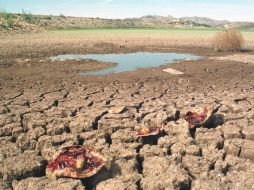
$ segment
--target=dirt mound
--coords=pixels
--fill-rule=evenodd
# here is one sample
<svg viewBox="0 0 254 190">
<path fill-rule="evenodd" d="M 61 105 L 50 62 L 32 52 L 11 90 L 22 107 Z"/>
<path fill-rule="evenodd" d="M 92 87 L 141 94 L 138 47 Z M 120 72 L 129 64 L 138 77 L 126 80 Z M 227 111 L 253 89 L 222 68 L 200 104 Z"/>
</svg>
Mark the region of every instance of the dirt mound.
<svg viewBox="0 0 254 190">
<path fill-rule="evenodd" d="M 35 33 L 40 32 L 45 30 L 36 23 L 36 20 L 31 20 L 29 21 L 25 19 L 24 20 L 24 16 L 7 13 L 0 13 L 0 33 L 8 34 L 23 33 Z"/>
</svg>

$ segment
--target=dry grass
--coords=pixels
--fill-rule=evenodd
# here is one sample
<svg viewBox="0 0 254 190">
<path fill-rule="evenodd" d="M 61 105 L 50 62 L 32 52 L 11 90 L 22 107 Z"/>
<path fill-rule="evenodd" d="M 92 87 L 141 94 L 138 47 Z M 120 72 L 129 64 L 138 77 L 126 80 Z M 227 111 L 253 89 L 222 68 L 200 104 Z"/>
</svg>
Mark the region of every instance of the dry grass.
<svg viewBox="0 0 254 190">
<path fill-rule="evenodd" d="M 45 49 L 46 52 L 50 49 L 55 49 L 62 45 L 70 48 L 68 49 L 84 49 L 88 43 L 89 44 L 112 43 L 118 45 L 123 45 L 127 47 L 146 47 L 147 52 L 151 48 L 155 47 L 160 47 L 168 51 L 172 51 L 172 48 L 181 47 L 194 47 L 211 48 L 211 41 L 217 31 L 190 31 L 182 30 L 184 31 L 174 30 L 132 30 L 130 29 L 126 30 L 122 29 L 116 30 L 103 30 L 97 29 L 95 30 L 80 30 L 66 31 L 44 32 L 32 34 L 21 34 L 11 35 L 4 33 L 2 35 L 0 31 L 0 55 L 7 53 L 23 53 L 23 47 L 27 50 L 33 52 L 35 48 Z M 242 34 L 245 40 L 244 48 L 254 49 L 254 31 L 243 31 Z M 15 51 L 12 51 L 14 47 Z"/>
<path fill-rule="evenodd" d="M 14 25 L 16 17 L 14 14 L 3 11 L 1 11 L 0 14 L 0 27 L 2 26 L 4 28 L 12 28 Z"/>
<path fill-rule="evenodd" d="M 225 29 L 224 31 L 220 32 L 218 32 L 212 40 L 212 47 L 217 51 L 235 51 L 239 50 L 243 47 L 244 41 L 242 34 L 236 29 L 235 28 L 231 28 L 229 29 Z"/>
</svg>

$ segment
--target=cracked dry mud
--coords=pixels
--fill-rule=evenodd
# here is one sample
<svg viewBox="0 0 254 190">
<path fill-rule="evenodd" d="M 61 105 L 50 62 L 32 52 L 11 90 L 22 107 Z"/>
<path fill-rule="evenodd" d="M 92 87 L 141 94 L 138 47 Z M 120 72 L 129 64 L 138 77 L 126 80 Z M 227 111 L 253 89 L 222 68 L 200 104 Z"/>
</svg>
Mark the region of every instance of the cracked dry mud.
<svg viewBox="0 0 254 190">
<path fill-rule="evenodd" d="M 184 120 L 175 118 L 176 111 L 184 108 L 177 107 L 178 103 L 182 106 L 197 105 L 201 102 L 191 101 L 191 97 L 201 96 L 199 92 L 186 94 L 185 99 L 172 96 L 168 87 L 164 85 L 162 91 L 168 91 L 161 96 L 155 98 L 153 92 L 149 98 L 149 90 L 158 87 L 156 86 L 137 83 L 134 87 L 138 88 L 139 94 L 133 97 L 133 85 L 124 84 L 121 88 L 121 93 L 113 83 L 91 92 L 91 86 L 83 85 L 76 88 L 75 93 L 64 89 L 54 91 L 33 93 L 33 90 L 26 89 L 21 94 L 6 93 L 2 102 L 1 113 L 1 126 L 0 130 L 1 150 L 0 170 L 3 186 L 9 182 L 13 182 L 13 189 L 26 189 L 32 187 L 48 189 L 58 187 L 82 189 L 84 184 L 97 189 L 124 189 L 208 189 L 252 189 L 254 180 L 254 138 L 253 115 L 253 94 L 248 93 L 237 96 L 232 93 L 232 100 L 229 91 L 225 94 L 221 93 L 220 97 L 215 93 L 210 95 L 207 99 L 204 95 L 201 103 L 213 104 L 219 101 L 223 105 L 214 117 L 215 123 L 211 128 L 197 128 L 193 139 Z M 55 152 L 65 146 L 79 144 L 96 146 L 111 162 L 110 167 L 101 171 L 93 177 L 82 182 L 78 180 L 64 179 L 52 181 L 44 177 L 45 163 L 50 160 Z M 147 137 L 147 139 L 140 139 L 135 136 L 134 129 L 144 120 L 152 120 L 158 123 L 166 122 L 165 133 L 158 137 Z M 126 108 L 120 112 L 112 111 L 113 106 L 125 106 Z M 107 100 L 107 95 L 113 97 L 109 104 L 103 103 Z M 29 99 L 25 94 L 30 94 L 29 100 L 34 103 L 21 104 Z M 95 102 L 92 107 L 87 101 Z M 216 119 L 223 119 L 217 123 Z M 242 96 L 249 97 L 244 100 Z M 218 117 L 224 115 L 224 119 Z"/>
<path fill-rule="evenodd" d="M 58 72 L 46 74 L 49 65 L 41 66 L 42 71 L 31 76 L 23 76 L 21 71 L 13 71 L 13 79 L 6 78 L 1 82 L 0 121 L 0 189 L 8 190 L 43 189 L 64 189 L 129 190 L 200 189 L 254 189 L 254 113 L 253 66 L 246 64 L 228 63 L 202 60 L 196 62 L 184 63 L 171 66 L 176 69 L 185 70 L 186 75 L 180 76 L 170 76 L 162 72 L 162 68 L 152 69 L 147 69 L 105 77 L 101 76 L 88 78 L 77 76 L 73 77 L 73 73 L 69 74 Z M 48 162 L 56 152 L 66 146 L 75 144 L 95 146 L 108 160 L 107 166 L 94 176 L 84 180 L 64 179 L 48 179 L 45 175 L 45 168 Z M 181 116 L 187 110 L 198 105 L 222 105 L 206 127 L 198 128 L 194 131 L 189 131 L 188 126 Z M 160 124 L 165 123 L 164 131 L 157 136 L 140 138 L 136 137 L 135 131 L 141 124 L 150 121 Z M 20 84 L 18 76 L 24 78 L 24 82 Z M 32 84 L 31 77 L 37 78 Z M 36 66 L 33 71 L 38 71 Z"/>
</svg>

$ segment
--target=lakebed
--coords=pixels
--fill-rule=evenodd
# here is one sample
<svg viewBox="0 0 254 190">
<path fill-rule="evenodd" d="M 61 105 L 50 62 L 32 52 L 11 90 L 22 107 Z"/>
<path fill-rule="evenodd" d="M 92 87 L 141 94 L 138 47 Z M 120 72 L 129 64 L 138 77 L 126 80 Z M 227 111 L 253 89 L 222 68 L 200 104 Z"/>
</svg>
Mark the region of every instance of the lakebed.
<svg viewBox="0 0 254 190">
<path fill-rule="evenodd" d="M 208 59 L 212 57 L 230 56 L 235 53 L 227 53 L 215 52 L 208 47 L 206 43 L 192 38 L 188 44 L 185 39 L 179 40 L 178 45 L 168 42 L 156 35 L 143 37 L 127 36 L 123 38 L 110 36 L 80 36 L 75 38 L 66 36 L 58 37 L 45 33 L 41 34 L 21 35 L 1 39 L 0 78 L 1 103 L 0 110 L 0 139 L 1 143 L 0 168 L 0 188 L 5 189 L 51 189 L 57 187 L 63 189 L 94 189 L 123 189 L 127 188 L 132 189 L 199 189 L 253 189 L 254 145 L 254 120 L 253 116 L 254 92 L 254 67 L 252 63 L 242 63 L 230 60 Z M 173 52 L 180 53 L 189 53 L 204 57 L 199 60 L 180 60 L 172 64 L 109 75 L 89 76 L 79 76 L 80 72 L 107 68 L 116 66 L 111 63 L 92 60 L 71 60 L 51 62 L 48 57 L 61 54 L 130 53 L 141 51 L 167 53 Z M 110 164 L 93 177 L 84 180 L 64 179 L 55 180 L 45 177 L 45 167 L 55 152 L 62 148 L 74 144 L 95 146 L 108 160 Z M 190 133 L 184 122 L 182 115 L 194 107 L 204 105 L 221 105 L 212 121 L 207 127 L 197 128 L 194 135 Z M 152 137 L 149 141 L 135 136 L 135 130 L 146 121 L 152 121 L 158 124 L 165 123 L 164 131 L 160 136 Z M 162 71 L 168 67 L 181 71 L 183 75 L 171 75 Z M 118 113 L 111 110 L 119 106 L 125 106 L 124 111 Z M 240 53 L 242 57 L 254 54 L 253 50 Z"/>
<path fill-rule="evenodd" d="M 110 54 L 71 54 L 59 55 L 49 58 L 53 61 L 64 61 L 75 60 L 79 62 L 88 59 L 98 61 L 100 62 L 115 63 L 115 66 L 108 68 L 104 69 L 100 69 L 96 71 L 80 72 L 81 75 L 100 75 L 113 74 L 127 72 L 135 71 L 139 68 L 151 68 L 173 63 L 179 60 L 196 60 L 202 57 L 191 55 L 191 54 L 167 53 L 136 52 L 132 53 L 128 53 L 116 54 L 118 53 Z"/>
</svg>

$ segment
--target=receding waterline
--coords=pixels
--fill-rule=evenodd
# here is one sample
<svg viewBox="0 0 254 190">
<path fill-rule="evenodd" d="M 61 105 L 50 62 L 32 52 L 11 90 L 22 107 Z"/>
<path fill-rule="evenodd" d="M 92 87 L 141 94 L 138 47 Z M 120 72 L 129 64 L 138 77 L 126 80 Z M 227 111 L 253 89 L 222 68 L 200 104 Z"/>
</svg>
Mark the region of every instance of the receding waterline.
<svg viewBox="0 0 254 190">
<path fill-rule="evenodd" d="M 176 61 L 176 60 L 185 59 L 189 59 L 196 60 L 200 58 L 202 58 L 201 57 L 190 54 L 172 53 L 161 53 L 141 52 L 137 52 L 137 53 L 115 54 L 72 54 L 60 55 L 52 57 L 51 56 L 51 60 L 55 61 L 57 60 L 80 59 L 91 59 L 99 61 L 106 62 L 116 63 L 115 67 L 99 70 L 86 72 L 82 72 L 79 74 L 86 75 L 101 75 L 108 74 L 119 73 L 127 71 L 133 71 L 139 68 L 159 67 L 159 66 L 172 63 Z"/>
</svg>

